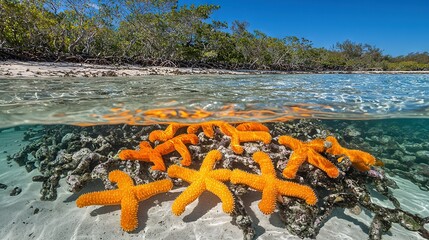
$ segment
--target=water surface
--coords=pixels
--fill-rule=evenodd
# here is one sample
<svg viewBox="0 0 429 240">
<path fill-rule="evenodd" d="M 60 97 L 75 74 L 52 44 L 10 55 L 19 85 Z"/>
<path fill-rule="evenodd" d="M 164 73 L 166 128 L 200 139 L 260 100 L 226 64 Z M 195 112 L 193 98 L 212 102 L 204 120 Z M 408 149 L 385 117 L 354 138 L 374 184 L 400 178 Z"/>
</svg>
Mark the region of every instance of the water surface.
<svg viewBox="0 0 429 240">
<path fill-rule="evenodd" d="M 4 127 L 25 124 L 82 124 L 124 123 L 145 124 L 162 121 L 199 121 L 215 119 L 221 119 L 229 121 L 263 121 L 286 120 L 290 118 L 357 119 L 408 118 L 427 118 L 429 114 L 429 74 L 386 74 L 378 75 L 356 74 L 328 75 L 305 74 L 303 75 L 214 75 L 170 76 L 150 76 L 130 78 L 66 78 L 30 79 L 0 79 L 0 127 Z"/>
</svg>

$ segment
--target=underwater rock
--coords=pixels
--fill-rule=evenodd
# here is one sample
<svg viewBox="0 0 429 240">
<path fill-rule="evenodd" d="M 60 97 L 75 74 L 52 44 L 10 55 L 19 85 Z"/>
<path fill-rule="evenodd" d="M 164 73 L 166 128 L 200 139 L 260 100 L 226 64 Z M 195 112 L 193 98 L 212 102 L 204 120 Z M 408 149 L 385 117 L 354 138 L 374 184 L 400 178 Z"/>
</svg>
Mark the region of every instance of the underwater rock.
<svg viewBox="0 0 429 240">
<path fill-rule="evenodd" d="M 417 161 L 423 162 L 424 163 L 429 164 L 429 151 L 425 150 L 419 150 L 421 151 L 417 151 L 416 154 Z"/>
<path fill-rule="evenodd" d="M 15 189 L 14 187 L 10 193 L 10 196 L 14 196 L 19 195 L 22 191 L 23 190 L 19 187 L 15 187 Z"/>
<path fill-rule="evenodd" d="M 239 187 L 230 187 L 231 192 L 233 193 L 235 202 L 235 206 L 233 212 L 231 213 L 232 219 L 233 217 L 232 222 L 233 224 L 238 226 L 243 232 L 243 239 L 246 240 L 250 240 L 254 239 L 255 234 L 255 230 L 252 226 L 252 222 L 251 217 L 250 217 L 245 209 L 243 202 L 240 196 L 242 193 Z"/>
<path fill-rule="evenodd" d="M 278 203 L 280 217 L 285 224 L 288 231 L 293 234 L 297 235 L 302 238 L 310 237 L 314 237 L 316 234 L 314 226 L 318 212 L 319 212 L 317 206 L 311 206 L 300 200 L 285 197 L 281 197 L 283 198 L 283 203 Z"/>
<path fill-rule="evenodd" d="M 5 184 L 0 183 L 0 189 L 7 189 L 8 186 Z"/>
</svg>

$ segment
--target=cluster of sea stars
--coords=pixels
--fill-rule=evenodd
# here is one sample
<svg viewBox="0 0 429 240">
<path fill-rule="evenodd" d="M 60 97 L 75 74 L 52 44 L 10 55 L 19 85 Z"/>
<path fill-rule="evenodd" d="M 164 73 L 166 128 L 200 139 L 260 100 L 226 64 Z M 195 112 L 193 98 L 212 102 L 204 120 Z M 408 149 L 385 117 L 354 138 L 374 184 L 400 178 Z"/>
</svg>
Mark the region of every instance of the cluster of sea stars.
<svg viewBox="0 0 429 240">
<path fill-rule="evenodd" d="M 222 154 L 217 150 L 210 151 L 201 164 L 199 171 L 184 167 L 191 164 L 191 155 L 185 144 L 198 144 L 198 138 L 195 134 L 201 129 L 207 137 L 213 138 L 215 133 L 214 128 L 217 127 L 224 134 L 231 138 L 230 148 L 237 154 L 242 154 L 244 150 L 240 143 L 245 142 L 261 141 L 266 144 L 271 143 L 271 136 L 267 127 L 259 123 L 244 123 L 235 127 L 228 123 L 220 121 L 213 121 L 199 124 L 171 124 L 164 130 L 157 130 L 150 133 L 149 140 L 141 142 L 138 150 L 122 150 L 119 154 L 120 160 L 136 160 L 154 163 L 152 170 L 166 171 L 163 155 L 176 151 L 182 156 L 181 166 L 172 164 L 167 171 L 169 178 L 180 178 L 190 184 L 173 203 L 172 212 L 176 215 L 181 215 L 185 210 L 186 206 L 193 202 L 205 191 L 210 191 L 220 199 L 224 213 L 231 213 L 234 209 L 234 197 L 225 182 L 229 181 L 233 184 L 241 184 L 246 185 L 255 190 L 262 192 L 262 198 L 258 206 L 265 215 L 273 213 L 277 199 L 281 196 L 297 197 L 303 199 L 307 204 L 314 205 L 318 201 L 315 193 L 310 187 L 290 181 L 286 181 L 278 178 L 273 163 L 268 154 L 261 152 L 254 152 L 253 159 L 260 165 L 261 175 L 248 173 L 238 169 L 214 169 L 216 162 L 222 159 Z M 300 166 L 306 162 L 322 170 L 331 178 L 335 178 L 339 175 L 339 171 L 334 164 L 321 154 L 325 153 L 339 156 L 338 161 L 342 161 L 344 157 L 348 157 L 354 166 L 361 171 L 368 171 L 371 166 L 381 164 L 373 156 L 368 153 L 341 147 L 335 137 L 329 137 L 325 140 L 317 139 L 305 143 L 289 136 L 280 136 L 278 142 L 294 151 L 291 155 L 283 172 L 285 178 L 294 179 Z M 117 183 L 118 189 L 84 194 L 79 197 L 76 202 L 78 207 L 93 205 L 113 205 L 120 204 L 122 209 L 121 220 L 121 226 L 126 231 L 132 231 L 136 229 L 138 224 L 137 219 L 138 202 L 160 193 L 168 192 L 172 187 L 172 181 L 168 179 L 161 180 L 146 184 L 134 186 L 132 179 L 124 172 L 116 170 L 109 174 L 109 180 Z M 183 127 L 187 127 L 187 134 L 182 134 L 175 136 L 178 130 Z M 153 148 L 150 142 L 156 142 L 161 142 Z M 331 147 L 326 141 L 330 142 Z"/>
</svg>

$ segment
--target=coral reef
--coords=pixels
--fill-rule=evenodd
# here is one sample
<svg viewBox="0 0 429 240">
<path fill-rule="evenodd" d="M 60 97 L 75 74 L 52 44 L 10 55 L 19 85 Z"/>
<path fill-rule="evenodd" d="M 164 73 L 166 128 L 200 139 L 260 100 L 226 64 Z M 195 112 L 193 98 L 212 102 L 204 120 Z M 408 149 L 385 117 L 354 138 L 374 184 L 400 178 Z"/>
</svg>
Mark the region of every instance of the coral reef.
<svg viewBox="0 0 429 240">
<path fill-rule="evenodd" d="M 67 177 L 67 181 L 70 190 L 74 192 L 78 191 L 88 182 L 96 178 L 107 179 L 107 175 L 110 169 L 118 168 L 122 163 L 111 159 L 120 149 L 125 147 L 130 148 L 146 138 L 148 133 L 156 129 L 156 125 L 145 127 L 140 127 L 124 125 L 110 125 L 102 126 L 82 127 L 66 125 L 53 125 L 49 126 L 37 127 L 28 130 L 25 136 L 25 140 L 32 140 L 18 152 L 8 157 L 27 169 L 28 173 L 36 168 L 40 175 L 33 176 L 33 181 L 42 182 L 41 195 L 41 200 L 55 200 L 57 195 L 57 189 L 61 178 Z M 111 188 L 111 183 L 105 180 L 106 188 Z"/>
<path fill-rule="evenodd" d="M 248 123 L 235 125 L 222 122 L 212 122 L 201 124 L 191 124 L 175 128 L 161 125 L 141 126 L 116 125 L 88 127 L 66 126 L 46 126 L 29 130 L 26 138 L 32 140 L 20 152 L 9 157 L 31 171 L 41 172 L 33 180 L 42 182 L 42 200 L 51 200 L 55 198 L 59 179 L 66 178 L 70 191 L 76 192 L 94 179 L 102 179 L 106 189 L 116 191 L 115 185 L 108 176 L 110 172 L 120 169 L 137 184 L 145 184 L 172 176 L 174 185 L 180 185 L 183 180 L 194 178 L 190 176 L 202 170 L 211 150 L 217 150 L 223 157 L 215 156 L 207 166 L 211 173 L 219 171 L 246 172 L 255 179 L 260 179 L 264 176 L 284 182 L 281 172 L 294 160 L 294 155 L 311 142 L 322 149 L 314 152 L 323 158 L 323 164 L 318 161 L 310 162 L 308 156 L 296 169 L 294 178 L 289 180 L 299 186 L 304 186 L 315 191 L 318 200 L 316 205 L 308 204 L 294 194 L 277 196 L 274 200 L 277 211 L 289 232 L 302 237 L 315 237 L 335 208 L 347 208 L 356 211 L 363 208 L 374 214 L 369 234 L 370 238 L 377 239 L 391 228 L 391 222 L 395 222 L 412 231 L 417 231 L 423 236 L 429 236 L 428 232 L 423 226 L 429 222 L 429 217 L 424 218 L 404 211 L 389 189 L 397 187 L 387 174 L 400 174 L 416 181 L 422 189 L 427 186 L 429 174 L 426 159 L 427 144 L 423 141 L 419 141 L 423 136 L 404 137 L 407 141 L 400 143 L 399 136 L 379 137 L 379 124 L 367 123 L 346 124 L 316 120 L 296 120 L 295 121 L 261 124 Z M 167 143 L 171 145 L 170 140 L 186 132 L 193 134 L 198 138 L 198 144 L 186 146 L 191 162 L 182 162 L 184 158 L 177 150 L 161 156 L 168 173 L 153 169 L 152 164 L 144 161 L 121 161 L 117 155 L 126 149 L 132 149 L 140 143 L 150 140 L 150 134 L 156 130 L 162 137 L 152 137 L 151 150 Z M 236 174 L 232 174 L 231 183 L 223 184 L 223 193 L 232 194 L 227 206 L 235 206 L 230 211 L 232 223 L 242 230 L 245 239 L 252 239 L 255 235 L 252 215 L 247 213 L 243 203 L 247 192 L 260 187 L 236 184 Z M 339 143 L 349 149 L 361 149 L 371 153 L 385 163 L 385 168 L 377 167 L 377 162 L 366 164 L 366 172 L 356 168 L 356 158 L 345 153 L 329 153 L 329 147 L 334 145 L 328 136 L 335 136 Z M 389 209 L 372 202 L 369 188 L 390 200 L 395 208 Z M 184 201 L 176 212 L 185 207 L 196 194 Z M 267 176 L 265 166 L 270 166 L 270 161 L 272 169 Z M 326 162 L 332 163 L 333 167 L 326 171 Z M 295 140 L 283 139 L 279 136 L 289 136 Z M 298 139 L 300 143 L 293 147 L 291 143 Z M 328 174 L 334 168 L 340 174 Z M 268 208 L 267 213 L 271 212 L 272 204 L 267 204 Z M 237 176 L 243 182 L 247 175 Z M 178 166 L 190 163 L 187 168 Z M 186 190 L 194 183 L 203 180 L 194 180 Z M 363 130 L 370 131 L 373 135 L 366 134 Z M 228 182 L 229 176 L 221 179 Z M 229 198 L 222 195 L 221 199 Z M 272 203 L 272 196 L 268 202 Z M 395 132 L 391 129 L 386 132 Z M 314 139 L 327 139 L 322 141 Z"/>
</svg>

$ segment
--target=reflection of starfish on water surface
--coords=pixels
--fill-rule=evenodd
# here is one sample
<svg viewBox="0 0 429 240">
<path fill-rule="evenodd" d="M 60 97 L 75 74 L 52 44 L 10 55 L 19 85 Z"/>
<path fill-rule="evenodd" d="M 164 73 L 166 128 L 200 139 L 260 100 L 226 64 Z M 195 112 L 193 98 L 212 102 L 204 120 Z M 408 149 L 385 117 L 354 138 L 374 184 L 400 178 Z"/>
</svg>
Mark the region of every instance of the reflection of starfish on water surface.
<svg viewBox="0 0 429 240">
<path fill-rule="evenodd" d="M 216 161 L 218 161 L 222 158 L 222 154 L 217 150 L 212 150 L 206 156 L 202 163 L 199 171 L 187 168 L 181 167 L 177 165 L 173 165 L 168 168 L 168 173 L 169 177 L 182 179 L 190 184 L 178 197 L 173 203 L 172 208 L 172 212 L 177 216 L 183 213 L 187 205 L 188 205 L 195 200 L 206 190 L 211 192 L 220 198 L 222 202 L 222 208 L 225 213 L 231 213 L 234 208 L 234 199 L 232 194 L 223 182 L 229 180 L 231 171 L 227 169 L 219 169 L 213 170 Z"/>
<path fill-rule="evenodd" d="M 292 149 L 293 151 L 287 163 L 286 167 L 283 171 L 284 177 L 291 179 L 295 178 L 297 172 L 300 166 L 306 161 L 310 164 L 318 168 L 327 173 L 328 177 L 334 178 L 338 177 L 339 171 L 334 164 L 320 154 L 322 152 L 325 150 L 324 140 L 320 139 L 316 139 L 311 141 L 307 143 L 301 142 L 300 140 L 293 138 L 289 136 L 280 136 L 278 140 L 279 143 L 288 147 Z"/>
<path fill-rule="evenodd" d="M 194 145 L 198 143 L 198 137 L 194 134 L 183 134 L 175 137 L 159 145 L 154 148 L 152 148 L 149 142 L 143 141 L 139 144 L 140 148 L 139 150 L 121 150 L 118 156 L 122 160 L 136 160 L 155 163 L 151 170 L 165 171 L 166 169 L 162 156 L 170 153 L 174 151 L 178 151 L 182 158 L 181 164 L 188 167 L 191 163 L 191 157 L 190 153 L 185 144 L 192 144 Z"/>
<path fill-rule="evenodd" d="M 252 174 L 236 169 L 233 170 L 230 181 L 234 184 L 244 184 L 249 186 L 252 188 L 262 192 L 262 198 L 258 205 L 260 210 L 265 214 L 270 214 L 274 211 L 277 198 L 280 195 L 297 197 L 305 200 L 307 204 L 313 205 L 317 202 L 317 198 L 314 192 L 310 187 L 296 183 L 278 179 L 272 162 L 268 155 L 263 152 L 255 152 L 253 155 L 254 160 L 260 165 L 262 175 Z"/>
<path fill-rule="evenodd" d="M 166 179 L 153 182 L 147 184 L 137 185 L 135 186 L 130 176 L 123 172 L 118 170 L 116 170 L 109 173 L 109 180 L 117 183 L 118 189 L 112 190 L 108 190 L 83 194 L 76 201 L 76 203 L 79 208 L 92 205 L 121 205 L 121 227 L 126 231 L 132 231 L 136 229 L 138 225 L 138 220 L 137 216 L 138 210 L 138 203 L 160 193 L 168 192 L 172 187 L 173 185 L 171 181 Z"/>
</svg>

